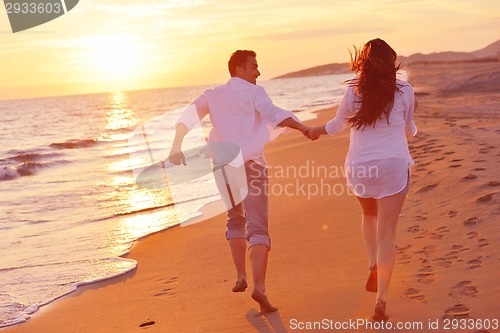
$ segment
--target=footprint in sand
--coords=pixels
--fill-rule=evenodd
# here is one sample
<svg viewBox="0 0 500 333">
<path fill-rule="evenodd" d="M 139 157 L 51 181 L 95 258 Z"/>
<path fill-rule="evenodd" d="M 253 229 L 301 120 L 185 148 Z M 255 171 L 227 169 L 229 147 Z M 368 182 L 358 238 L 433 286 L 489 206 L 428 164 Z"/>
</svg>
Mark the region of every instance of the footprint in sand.
<svg viewBox="0 0 500 333">
<path fill-rule="evenodd" d="M 492 193 L 488 194 L 478 198 L 475 202 L 478 203 L 483 203 L 490 202 L 493 198 L 493 196 L 497 193 Z"/>
<path fill-rule="evenodd" d="M 443 153 L 443 155 L 450 155 L 455 154 L 455 151 L 450 151 Z"/>
<path fill-rule="evenodd" d="M 453 165 L 449 165 L 448 168 L 457 168 L 463 166 L 460 164 L 451 164 Z"/>
<path fill-rule="evenodd" d="M 464 296 L 475 297 L 478 293 L 479 291 L 477 287 L 473 285 L 471 281 L 466 280 L 460 282 L 451 289 L 450 295 L 457 294 Z"/>
<path fill-rule="evenodd" d="M 421 268 L 418 271 L 425 275 L 426 274 L 430 274 L 434 273 L 434 271 L 431 266 L 425 266 Z"/>
<path fill-rule="evenodd" d="M 500 182 L 496 181 L 491 181 L 485 184 L 484 185 L 484 186 L 495 187 L 500 186 Z"/>
<path fill-rule="evenodd" d="M 397 247 L 396 252 L 399 253 L 403 253 L 412 247 L 412 245 L 410 244 L 407 245 L 402 247 Z"/>
<path fill-rule="evenodd" d="M 440 207 L 448 206 L 450 203 L 449 199 L 445 199 L 447 200 L 440 201 L 439 204 Z"/>
<path fill-rule="evenodd" d="M 430 232 L 428 236 L 432 239 L 436 239 L 440 240 L 443 239 L 444 235 L 445 234 L 449 232 L 449 229 L 445 226 L 444 226 L 437 228 L 434 232 Z"/>
<path fill-rule="evenodd" d="M 426 232 L 425 230 L 424 232 L 413 238 L 416 239 L 421 239 L 425 238 L 427 233 Z"/>
<path fill-rule="evenodd" d="M 414 219 L 418 221 L 425 221 L 429 218 L 419 215 L 415 215 L 417 216 L 413 216 L 413 220 Z"/>
<path fill-rule="evenodd" d="M 442 240 L 443 239 L 443 235 L 441 234 L 436 233 L 432 232 L 430 233 L 429 234 L 429 238 L 432 239 Z"/>
<path fill-rule="evenodd" d="M 411 263 L 411 256 L 404 254 L 399 257 L 398 262 L 399 264 L 403 264 L 403 265 Z"/>
<path fill-rule="evenodd" d="M 416 191 L 416 193 L 419 193 L 426 192 L 433 189 L 438 186 L 438 183 L 433 183 L 435 184 L 430 184 L 423 187 Z"/>
<path fill-rule="evenodd" d="M 479 241 L 478 247 L 482 247 L 480 248 L 485 247 L 490 245 L 490 244 L 488 240 L 483 238 L 484 239 L 479 239 L 478 243 Z"/>
<path fill-rule="evenodd" d="M 481 154 L 487 154 L 489 153 L 489 149 L 487 148 L 483 148 L 485 149 L 480 149 L 479 152 Z"/>
<path fill-rule="evenodd" d="M 425 298 L 420 292 L 420 291 L 414 288 L 410 288 L 406 290 L 405 295 L 407 297 L 413 300 L 424 300 Z"/>
<path fill-rule="evenodd" d="M 161 291 L 161 292 L 155 294 L 153 295 L 157 297 L 162 296 L 173 296 L 176 294 L 174 293 L 172 288 L 166 288 Z"/>
<path fill-rule="evenodd" d="M 442 226 L 436 229 L 436 231 L 440 233 L 445 233 L 449 232 L 449 231 L 448 227 L 444 226 Z"/>
<path fill-rule="evenodd" d="M 166 296 L 171 297 L 175 295 L 175 291 L 174 293 L 172 286 L 173 284 L 177 284 L 178 277 L 173 277 L 169 279 L 163 278 L 157 281 L 159 282 L 165 286 L 167 288 L 160 288 L 162 289 L 158 292 L 153 295 L 157 297 L 163 296 Z"/>
<path fill-rule="evenodd" d="M 460 158 L 461 159 L 454 159 L 450 161 L 452 162 L 459 162 L 464 160 Z"/>
<path fill-rule="evenodd" d="M 415 225 L 408 228 L 408 230 L 409 233 L 415 233 L 420 231 L 424 231 L 423 230 L 420 226 L 421 225 Z"/>
<path fill-rule="evenodd" d="M 473 171 L 483 171 L 487 169 L 484 168 L 474 168 Z"/>
<path fill-rule="evenodd" d="M 478 233 L 474 231 L 470 232 L 467 234 L 467 235 L 469 239 L 477 238 L 478 237 Z"/>
<path fill-rule="evenodd" d="M 461 303 L 457 303 L 456 305 L 449 309 L 445 311 L 444 319 L 455 319 L 468 318 L 469 316 L 470 309 L 468 307 Z"/>
<path fill-rule="evenodd" d="M 456 216 L 458 213 L 457 211 L 451 210 L 450 210 L 447 215 L 448 215 L 448 217 L 452 218 Z"/>
<path fill-rule="evenodd" d="M 439 258 L 432 260 L 435 261 L 438 266 L 446 268 L 450 267 L 452 264 L 452 262 L 444 258 Z"/>
<path fill-rule="evenodd" d="M 415 254 L 425 254 L 427 256 L 435 251 L 436 246 L 434 245 L 428 245 L 430 246 L 425 246 L 422 250 L 416 251 Z"/>
<path fill-rule="evenodd" d="M 469 174 L 461 179 L 466 180 L 470 180 L 478 178 L 478 176 L 474 174 Z"/>
<path fill-rule="evenodd" d="M 434 161 L 440 161 L 445 159 L 445 157 L 441 157 L 434 159 Z"/>
<path fill-rule="evenodd" d="M 429 284 L 435 281 L 434 276 L 434 272 L 431 266 L 424 266 L 419 271 L 418 270 L 419 274 L 417 274 L 417 282 L 425 284 Z"/>
<path fill-rule="evenodd" d="M 477 269 L 481 268 L 481 267 L 483 263 L 481 259 L 483 258 L 480 256 L 472 260 L 468 261 L 469 267 L 471 269 Z"/>
<path fill-rule="evenodd" d="M 477 218 L 479 217 L 472 217 L 463 222 L 464 225 L 469 226 L 475 225 L 478 224 L 479 219 Z"/>
<path fill-rule="evenodd" d="M 446 254 L 445 255 L 446 259 L 449 260 L 453 260 L 458 259 L 458 254 L 461 252 L 457 251 L 452 251 Z"/>
</svg>

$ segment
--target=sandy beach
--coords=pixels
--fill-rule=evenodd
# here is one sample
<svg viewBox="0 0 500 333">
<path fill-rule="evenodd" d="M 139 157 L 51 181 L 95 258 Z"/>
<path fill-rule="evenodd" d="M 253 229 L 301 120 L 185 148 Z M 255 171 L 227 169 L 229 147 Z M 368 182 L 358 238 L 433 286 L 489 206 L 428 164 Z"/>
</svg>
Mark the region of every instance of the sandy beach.
<svg viewBox="0 0 500 333">
<path fill-rule="evenodd" d="M 345 323 L 370 318 L 376 297 L 364 290 L 368 265 L 360 229 L 361 211 L 355 198 L 348 193 L 342 171 L 350 134 L 346 131 L 340 135 L 310 142 L 297 133 L 288 133 L 268 145 L 266 153 L 270 171 L 270 228 L 272 243 L 267 279 L 267 295 L 279 312 L 259 316 L 258 306 L 250 297 L 252 286 L 244 293 L 232 294 L 235 274 L 227 242 L 224 237 L 225 216 L 221 215 L 187 227 L 178 227 L 151 235 L 136 243 L 127 257 L 139 261 L 137 270 L 117 278 L 79 288 L 76 292 L 42 308 L 26 323 L 1 330 L 6 333 L 35 332 L 163 332 L 367 332 L 366 326 L 357 328 L 299 329 L 311 322 Z M 493 320 L 499 320 L 500 271 L 499 178 L 496 170 L 500 154 L 498 145 L 500 133 L 500 66 L 498 62 L 419 64 L 407 68 L 411 84 L 415 87 L 419 104 L 415 119 L 420 132 L 409 142 L 414 164 L 408 197 L 399 222 L 397 240 L 398 251 L 387 307 L 393 329 L 375 330 L 380 332 L 495 332 Z M 466 329 L 446 330 L 446 319 L 472 319 Z M 309 122 L 312 126 L 323 124 L 335 115 L 335 108 L 318 111 L 318 118 Z M 421 323 L 422 327 L 396 329 L 396 323 Z M 325 168 L 330 171 L 327 179 L 311 171 Z M 491 327 L 484 329 L 477 325 L 491 319 Z M 297 179 L 291 170 L 299 172 Z"/>
</svg>

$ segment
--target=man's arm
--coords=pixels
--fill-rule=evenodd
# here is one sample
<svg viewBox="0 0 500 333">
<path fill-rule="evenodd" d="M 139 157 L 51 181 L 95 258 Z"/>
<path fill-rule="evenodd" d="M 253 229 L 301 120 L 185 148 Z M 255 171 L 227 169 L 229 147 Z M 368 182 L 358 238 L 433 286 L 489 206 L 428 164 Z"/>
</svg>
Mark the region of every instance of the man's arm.
<svg viewBox="0 0 500 333">
<path fill-rule="evenodd" d="M 288 127 L 301 131 L 303 134 L 308 127 L 300 122 L 296 120 L 291 117 L 290 117 L 288 118 L 287 118 L 280 123 L 279 122 L 278 126 L 283 127 Z"/>
<path fill-rule="evenodd" d="M 291 117 L 289 117 L 284 120 L 278 124 L 278 126 L 283 127 L 290 127 L 288 128 L 296 129 L 302 132 L 305 137 L 310 138 L 309 135 L 309 127 L 297 121 Z"/>
<path fill-rule="evenodd" d="M 186 160 L 181 148 L 184 137 L 186 136 L 193 127 L 200 123 L 203 118 L 209 113 L 208 103 L 206 97 L 205 93 L 200 96 L 191 104 L 185 109 L 176 123 L 174 141 L 168 158 L 169 162 L 175 165 L 180 165 L 181 163 L 186 166 Z"/>
<path fill-rule="evenodd" d="M 180 165 L 181 163 L 186 166 L 186 160 L 181 148 L 183 140 L 185 136 L 189 131 L 188 127 L 182 123 L 178 123 L 176 127 L 175 136 L 173 144 L 168 158 L 169 162 L 175 165 Z"/>
<path fill-rule="evenodd" d="M 296 120 L 291 116 L 292 112 L 290 111 L 284 110 L 274 105 L 272 101 L 262 87 L 259 87 L 258 93 L 255 97 L 254 105 L 257 111 L 262 117 L 266 119 L 274 126 L 287 127 L 301 131 L 303 135 L 309 138 L 309 134 L 310 128 L 304 125 L 300 122 Z"/>
</svg>

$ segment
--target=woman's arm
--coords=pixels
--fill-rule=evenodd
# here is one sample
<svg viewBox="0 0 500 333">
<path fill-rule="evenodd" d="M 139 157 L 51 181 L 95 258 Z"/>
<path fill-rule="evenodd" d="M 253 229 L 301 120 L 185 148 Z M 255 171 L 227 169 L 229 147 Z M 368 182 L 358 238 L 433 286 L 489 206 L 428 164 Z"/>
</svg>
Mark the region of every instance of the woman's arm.
<svg viewBox="0 0 500 333">
<path fill-rule="evenodd" d="M 409 98 L 407 105 L 408 109 L 405 114 L 405 133 L 407 137 L 411 137 L 416 135 L 417 131 L 417 129 L 416 125 L 414 121 L 414 113 L 418 105 L 418 103 L 416 99 L 412 88 L 411 87 L 411 92 L 409 92 Z"/>
<path fill-rule="evenodd" d="M 322 126 L 313 127 L 310 131 L 310 139 L 314 141 L 318 139 L 322 135 L 327 134 L 332 135 L 337 134 L 341 132 L 347 127 L 347 123 L 348 119 L 354 115 L 354 105 L 353 101 L 354 95 L 354 87 L 349 87 L 344 95 L 340 104 L 338 108 L 336 116 L 326 124 Z"/>
</svg>

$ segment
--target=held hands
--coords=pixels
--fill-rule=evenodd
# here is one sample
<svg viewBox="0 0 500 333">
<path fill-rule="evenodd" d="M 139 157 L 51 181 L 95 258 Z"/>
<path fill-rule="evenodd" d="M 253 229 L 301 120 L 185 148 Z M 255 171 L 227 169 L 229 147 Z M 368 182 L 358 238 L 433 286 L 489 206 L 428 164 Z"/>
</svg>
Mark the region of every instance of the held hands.
<svg viewBox="0 0 500 333">
<path fill-rule="evenodd" d="M 315 127 L 311 127 L 310 129 L 310 133 L 309 133 L 311 141 L 314 141 L 318 139 L 322 134 L 326 134 L 325 126 L 317 126 Z"/>
<path fill-rule="evenodd" d="M 313 141 L 318 139 L 321 134 L 326 134 L 326 130 L 324 130 L 324 126 L 317 127 L 313 127 L 307 126 L 291 117 L 289 117 L 278 124 L 279 126 L 292 128 L 301 131 L 304 136 Z"/>
<path fill-rule="evenodd" d="M 300 130 L 303 134 L 306 137 L 312 141 L 319 139 L 320 135 L 326 133 L 324 129 L 324 126 L 311 127 L 309 126 L 303 126 Z"/>
<path fill-rule="evenodd" d="M 304 136 L 312 141 L 317 140 L 323 134 L 327 134 L 325 126 L 319 126 L 313 127 L 304 125 L 299 123 L 300 125 L 295 128 L 301 131 Z M 186 167 L 186 159 L 184 154 L 179 146 L 174 143 L 174 145 L 171 149 L 168 160 L 171 164 L 178 165 L 182 164 Z"/>
</svg>

